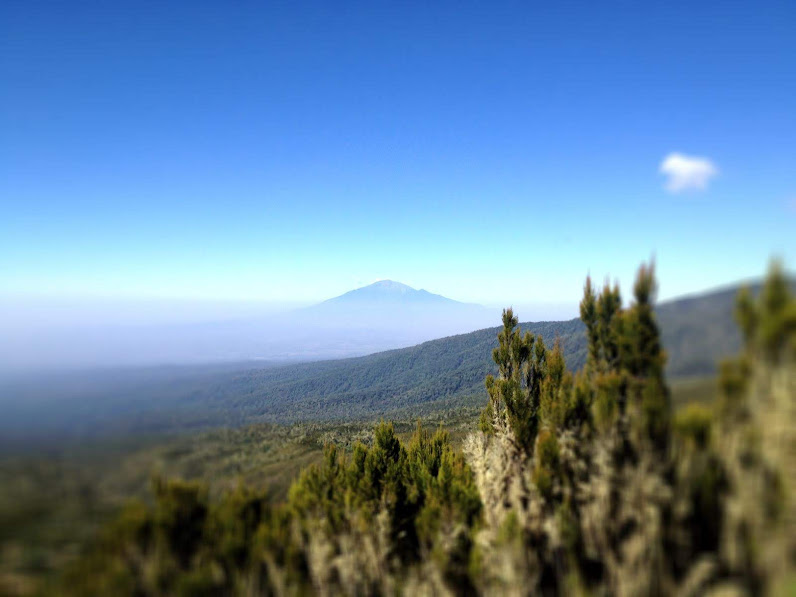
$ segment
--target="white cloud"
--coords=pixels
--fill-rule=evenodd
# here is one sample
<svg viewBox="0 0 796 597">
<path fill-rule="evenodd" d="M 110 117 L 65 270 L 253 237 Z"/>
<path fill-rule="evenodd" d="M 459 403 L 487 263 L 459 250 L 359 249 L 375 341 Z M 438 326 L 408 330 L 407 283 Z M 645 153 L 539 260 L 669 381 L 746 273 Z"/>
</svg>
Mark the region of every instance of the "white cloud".
<svg viewBox="0 0 796 597">
<path fill-rule="evenodd" d="M 666 156 L 660 165 L 659 172 L 665 175 L 667 179 L 665 186 L 671 193 L 677 193 L 689 190 L 705 190 L 711 180 L 718 174 L 718 170 L 714 163 L 708 158 L 689 156 L 676 152 L 672 152 Z"/>
</svg>

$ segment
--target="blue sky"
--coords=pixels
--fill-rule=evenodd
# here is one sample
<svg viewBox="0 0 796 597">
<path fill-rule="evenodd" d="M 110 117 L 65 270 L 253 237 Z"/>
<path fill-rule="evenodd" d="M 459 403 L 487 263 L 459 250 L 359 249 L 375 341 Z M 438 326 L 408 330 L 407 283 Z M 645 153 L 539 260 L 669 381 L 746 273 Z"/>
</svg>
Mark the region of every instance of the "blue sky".
<svg viewBox="0 0 796 597">
<path fill-rule="evenodd" d="M 7 296 L 113 300 L 150 299 L 314 301 L 387 277 L 462 300 L 492 304 L 575 303 L 586 274 L 616 277 L 627 287 L 639 262 L 656 255 L 662 299 L 762 274 L 772 254 L 796 264 L 796 6 L 793 2 L 432 3 L 106 2 L 9 2 L 0 7 L 0 289 Z M 680 188 L 659 168 L 672 153 L 685 155 Z"/>
</svg>

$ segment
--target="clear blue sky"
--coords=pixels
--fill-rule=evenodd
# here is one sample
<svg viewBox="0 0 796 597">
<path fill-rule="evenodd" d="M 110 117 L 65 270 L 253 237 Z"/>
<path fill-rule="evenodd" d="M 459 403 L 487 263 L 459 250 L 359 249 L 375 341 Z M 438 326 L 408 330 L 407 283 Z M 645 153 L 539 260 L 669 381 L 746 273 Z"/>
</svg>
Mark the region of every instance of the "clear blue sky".
<svg viewBox="0 0 796 597">
<path fill-rule="evenodd" d="M 326 298 L 384 277 L 457 298 L 489 304 L 578 301 L 585 274 L 617 277 L 627 285 L 638 262 L 656 255 L 663 298 L 761 274 L 772 254 L 796 264 L 796 2 L 368 3 L 186 2 L 11 2 L 0 9 L 0 295 L 306 301 Z M 686 178 L 685 188 L 675 193 L 659 168 L 672 152 L 702 158 L 703 181 Z"/>
</svg>

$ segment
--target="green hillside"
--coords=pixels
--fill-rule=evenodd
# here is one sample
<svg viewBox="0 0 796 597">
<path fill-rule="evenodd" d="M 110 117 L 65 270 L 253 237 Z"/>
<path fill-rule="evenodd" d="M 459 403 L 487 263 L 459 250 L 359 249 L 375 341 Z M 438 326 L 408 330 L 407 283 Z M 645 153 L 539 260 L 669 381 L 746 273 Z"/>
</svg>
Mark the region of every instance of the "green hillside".
<svg viewBox="0 0 796 597">
<path fill-rule="evenodd" d="M 385 416 L 401 413 L 424 415 L 440 409 L 462 405 L 481 404 L 484 393 L 483 378 L 494 369 L 491 353 L 499 328 L 495 327 L 423 343 L 417 346 L 358 358 L 281 367 L 263 372 L 245 372 L 235 376 L 235 386 L 248 394 L 233 399 L 235 408 L 248 421 L 262 416 L 265 420 L 286 421 L 320 417 L 327 419 Z M 733 308 L 738 288 L 734 288 L 662 304 L 657 311 L 663 340 L 668 357 L 667 374 L 672 378 L 714 375 L 718 360 L 736 352 L 740 346 L 740 336 L 733 320 Z M 522 329 L 541 336 L 549 347 L 559 339 L 569 368 L 575 370 L 582 367 L 586 358 L 585 328 L 579 319 L 561 322 L 529 322 L 521 324 Z"/>
<path fill-rule="evenodd" d="M 491 357 L 498 327 L 431 341 L 409 348 L 394 350 L 357 358 L 276 366 L 216 366 L 205 368 L 160 368 L 149 370 L 63 376 L 55 387 L 44 384 L 25 389 L 24 400 L 13 401 L 1 425 L 5 438 L 57 438 L 64 434 L 75 436 L 137 432 L 163 432 L 264 422 L 292 422 L 306 420 L 372 420 L 383 416 L 412 418 L 483 403 L 485 375 L 495 372 Z M 663 303 L 656 309 L 668 360 L 666 371 L 671 379 L 713 375 L 719 359 L 737 352 L 741 340 L 733 320 L 732 311 L 738 286 L 716 292 Z M 523 329 L 542 336 L 549 347 L 558 337 L 569 369 L 577 370 L 584 364 L 586 353 L 585 328 L 579 319 L 561 322 L 523 323 Z M 9 397 L 16 390 L 6 388 Z"/>
</svg>

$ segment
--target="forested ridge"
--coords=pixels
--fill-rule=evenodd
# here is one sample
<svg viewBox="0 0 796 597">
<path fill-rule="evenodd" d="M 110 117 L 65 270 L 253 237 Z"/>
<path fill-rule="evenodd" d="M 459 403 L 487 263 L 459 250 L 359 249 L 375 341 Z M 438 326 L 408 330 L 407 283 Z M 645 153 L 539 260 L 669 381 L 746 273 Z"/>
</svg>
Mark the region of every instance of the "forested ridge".
<svg viewBox="0 0 796 597">
<path fill-rule="evenodd" d="M 734 312 L 744 341 L 738 356 L 721 363 L 718 400 L 709 405 L 694 405 L 675 412 L 665 371 L 666 356 L 654 307 L 656 283 L 652 267 L 641 267 L 629 303 L 614 285 L 597 289 L 587 280 L 581 307 L 585 353 L 584 366 L 574 371 L 564 357 L 563 344 L 521 329 L 513 312 L 506 309 L 492 354 L 495 368 L 486 378 L 487 395 L 480 422 L 457 449 L 446 432 L 419 427 L 408 441 L 400 441 L 391 423 L 381 422 L 364 442 L 327 445 L 322 463 L 305 468 L 284 501 L 272 501 L 266 493 L 243 486 L 212 499 L 203 485 L 159 478 L 153 482 L 153 501 L 131 503 L 63 574 L 52 590 L 67 594 L 152 595 L 185 594 L 543 594 L 689 595 L 708 594 L 790 594 L 796 587 L 796 486 L 796 301 L 780 268 L 774 265 L 760 293 L 740 293 Z"/>
<path fill-rule="evenodd" d="M 227 365 L 204 368 L 192 367 L 84 375 L 64 375 L 57 378 L 58 401 L 48 399 L 52 386 L 32 387 L 6 406 L 6 415 L 0 423 L 5 438 L 24 437 L 46 442 L 63 435 L 77 436 L 116 435 L 127 433 L 165 432 L 266 422 L 374 420 L 380 417 L 426 416 L 453 408 L 472 407 L 480 403 L 485 375 L 496 371 L 489 354 L 498 328 L 492 328 L 435 340 L 415 346 L 357 358 L 277 366 Z M 741 336 L 733 322 L 734 288 L 663 303 L 655 309 L 667 355 L 666 374 L 671 378 L 714 375 L 719 360 L 736 352 L 741 346 Z M 580 318 L 567 321 L 523 323 L 522 328 L 542 337 L 549 346 L 558 338 L 568 367 L 577 371 L 586 361 L 586 338 Z M 0 392 L 12 397 L 19 391 L 12 386 L 0 387 Z M 759 283 L 751 286 L 752 292 L 759 292 Z"/>
</svg>

